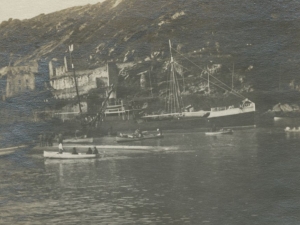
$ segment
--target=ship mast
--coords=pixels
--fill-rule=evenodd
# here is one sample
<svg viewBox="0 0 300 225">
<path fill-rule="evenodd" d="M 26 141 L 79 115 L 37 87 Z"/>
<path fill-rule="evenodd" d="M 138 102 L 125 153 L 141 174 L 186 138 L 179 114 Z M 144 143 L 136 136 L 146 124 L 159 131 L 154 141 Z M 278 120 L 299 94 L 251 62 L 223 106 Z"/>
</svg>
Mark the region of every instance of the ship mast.
<svg viewBox="0 0 300 225">
<path fill-rule="evenodd" d="M 233 86 L 234 72 L 234 62 L 233 64 L 233 70 L 232 74 L 232 78 L 231 82 L 232 80 L 231 85 L 231 91 L 233 91 Z"/>
<path fill-rule="evenodd" d="M 170 63 L 171 67 L 171 71 L 169 84 L 169 88 L 168 107 L 168 112 L 171 113 L 176 113 L 181 112 L 181 106 L 182 104 L 180 102 L 180 93 L 179 86 L 178 82 L 176 78 L 174 65 L 174 61 L 172 53 L 172 47 L 170 39 L 169 41 L 169 45 L 171 58 Z"/>
<path fill-rule="evenodd" d="M 210 73 L 209 70 L 207 74 L 208 74 L 208 92 L 210 95 L 210 75 L 209 77 Z"/>
<path fill-rule="evenodd" d="M 82 111 L 81 106 L 79 93 L 78 88 L 77 81 L 76 77 L 75 70 L 72 58 L 72 54 L 71 54 L 73 51 L 73 45 L 74 44 L 70 45 L 69 46 L 70 60 L 73 72 L 74 80 L 75 84 L 76 92 L 77 95 L 79 108 L 80 114 L 82 114 Z"/>
</svg>

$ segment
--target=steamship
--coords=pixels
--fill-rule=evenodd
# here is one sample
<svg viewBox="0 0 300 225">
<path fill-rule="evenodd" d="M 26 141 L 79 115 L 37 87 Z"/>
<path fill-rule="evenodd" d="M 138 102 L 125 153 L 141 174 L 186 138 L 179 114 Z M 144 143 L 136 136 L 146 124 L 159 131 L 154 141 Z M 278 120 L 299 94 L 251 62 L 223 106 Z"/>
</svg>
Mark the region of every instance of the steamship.
<svg viewBox="0 0 300 225">
<path fill-rule="evenodd" d="M 248 99 L 244 99 L 238 107 L 237 106 L 221 107 L 211 108 L 211 110 L 208 117 L 207 118 L 208 122 L 211 126 L 226 127 L 248 126 L 254 126 L 255 122 L 255 103 L 251 101 Z"/>
</svg>

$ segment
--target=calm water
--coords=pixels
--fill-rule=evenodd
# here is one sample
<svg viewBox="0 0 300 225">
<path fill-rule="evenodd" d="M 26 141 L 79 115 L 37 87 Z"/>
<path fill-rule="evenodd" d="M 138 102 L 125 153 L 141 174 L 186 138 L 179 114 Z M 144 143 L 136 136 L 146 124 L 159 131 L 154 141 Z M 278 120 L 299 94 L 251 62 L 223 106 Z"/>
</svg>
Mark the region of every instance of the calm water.
<svg viewBox="0 0 300 225">
<path fill-rule="evenodd" d="M 224 225 L 267 224 L 277 225 L 300 224 L 300 135 L 287 135 L 280 130 L 262 129 L 236 131 L 233 135 L 226 135 L 218 137 L 208 137 L 201 133 L 166 133 L 163 140 L 149 140 L 141 144 L 152 145 L 174 145 L 179 146 L 179 150 L 138 154 L 130 154 L 98 160 L 86 160 L 74 161 L 44 160 L 40 154 L 25 152 L 17 152 L 13 155 L 0 158 L 1 175 L 0 196 L 0 224 L 180 224 L 220 224 Z"/>
</svg>

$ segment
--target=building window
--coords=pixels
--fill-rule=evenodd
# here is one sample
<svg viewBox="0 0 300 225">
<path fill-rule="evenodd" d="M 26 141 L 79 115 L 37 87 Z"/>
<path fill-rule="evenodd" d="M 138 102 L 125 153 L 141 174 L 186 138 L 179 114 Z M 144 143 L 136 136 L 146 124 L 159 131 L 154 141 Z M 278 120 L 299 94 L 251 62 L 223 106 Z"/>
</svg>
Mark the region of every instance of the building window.
<svg viewBox="0 0 300 225">
<path fill-rule="evenodd" d="M 29 88 L 30 87 L 26 86 L 26 90 L 29 90 Z"/>
<path fill-rule="evenodd" d="M 21 80 L 19 80 L 18 83 L 21 84 Z"/>
<path fill-rule="evenodd" d="M 21 91 L 21 87 L 19 87 L 18 90 Z"/>
<path fill-rule="evenodd" d="M 26 84 L 30 83 L 29 82 L 27 78 L 26 80 Z"/>
</svg>

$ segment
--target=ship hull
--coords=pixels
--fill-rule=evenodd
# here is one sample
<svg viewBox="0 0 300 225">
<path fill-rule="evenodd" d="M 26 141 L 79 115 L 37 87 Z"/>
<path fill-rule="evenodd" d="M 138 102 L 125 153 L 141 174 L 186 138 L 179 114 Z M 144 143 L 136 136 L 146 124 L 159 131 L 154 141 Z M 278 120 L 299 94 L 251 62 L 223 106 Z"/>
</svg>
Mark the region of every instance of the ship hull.
<svg viewBox="0 0 300 225">
<path fill-rule="evenodd" d="M 185 117 L 168 119 L 156 120 L 137 120 L 131 119 L 127 120 L 123 120 L 119 118 L 112 119 L 100 122 L 97 127 L 98 132 L 94 132 L 91 136 L 100 134 L 105 135 L 109 134 L 115 135 L 119 132 L 134 132 L 138 128 L 141 130 L 155 130 L 159 128 L 163 130 L 186 130 L 199 129 L 206 130 L 214 125 L 218 127 L 232 127 L 251 126 L 255 126 L 255 112 L 253 111 L 251 112 L 247 112 L 236 114 L 217 117 L 212 118 L 198 117 Z"/>
<path fill-rule="evenodd" d="M 211 117 L 213 118 L 208 117 L 208 123 L 212 126 L 214 125 L 220 127 L 231 127 L 250 126 L 254 126 L 255 124 L 255 112 L 253 111 L 249 112 L 247 112 L 236 114 L 231 114 L 217 117 Z"/>
</svg>

